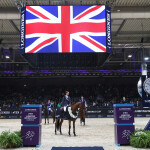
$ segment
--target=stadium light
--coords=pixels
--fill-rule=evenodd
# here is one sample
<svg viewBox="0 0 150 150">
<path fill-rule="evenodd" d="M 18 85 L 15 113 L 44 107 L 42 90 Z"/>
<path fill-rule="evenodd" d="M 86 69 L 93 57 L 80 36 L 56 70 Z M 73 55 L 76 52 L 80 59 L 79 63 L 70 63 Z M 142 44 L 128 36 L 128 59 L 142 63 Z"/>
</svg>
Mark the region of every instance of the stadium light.
<svg viewBox="0 0 150 150">
<path fill-rule="evenodd" d="M 131 53 L 129 56 L 128 54 L 128 58 L 132 58 L 132 57 Z"/>
<path fill-rule="evenodd" d="M 144 60 L 147 61 L 149 60 L 149 57 L 145 57 Z"/>
<path fill-rule="evenodd" d="M 8 59 L 11 57 L 7 55 L 6 54 L 5 58 Z"/>
</svg>

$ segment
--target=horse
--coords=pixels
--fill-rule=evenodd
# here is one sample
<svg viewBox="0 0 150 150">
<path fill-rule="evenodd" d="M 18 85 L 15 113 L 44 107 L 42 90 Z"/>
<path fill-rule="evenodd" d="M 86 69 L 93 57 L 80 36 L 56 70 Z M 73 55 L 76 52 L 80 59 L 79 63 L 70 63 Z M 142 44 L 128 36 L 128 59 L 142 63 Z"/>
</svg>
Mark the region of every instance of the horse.
<svg viewBox="0 0 150 150">
<path fill-rule="evenodd" d="M 80 125 L 82 125 L 82 122 L 85 127 L 85 121 L 86 113 L 86 109 L 79 109 L 80 122 Z M 83 105 L 84 105 L 84 104 L 83 103 Z"/>
<path fill-rule="evenodd" d="M 70 106 L 72 107 L 68 107 L 68 111 L 71 115 L 70 114 L 71 118 L 69 119 L 67 119 L 69 124 L 69 133 L 68 131 L 69 136 L 71 136 L 70 132 L 71 126 L 71 121 L 73 121 L 73 130 L 74 136 L 76 136 L 75 129 L 75 122 L 77 118 L 78 113 L 77 115 L 78 109 L 86 109 L 85 106 L 86 105 L 84 105 L 80 102 L 78 102 L 72 105 Z M 56 116 L 55 129 L 55 134 L 57 134 L 57 131 L 60 131 L 61 136 L 62 134 L 62 132 L 61 127 L 64 120 L 64 116 L 61 116 L 57 118 Z M 84 112 L 83 110 L 82 112 Z"/>
<path fill-rule="evenodd" d="M 47 106 L 48 105 L 44 105 L 43 111 L 44 113 L 45 123 L 46 125 L 46 119 L 49 125 L 49 112 Z"/>
<path fill-rule="evenodd" d="M 43 112 L 44 110 L 45 125 L 46 123 L 46 119 L 49 125 L 49 117 L 50 115 L 53 119 L 53 123 L 55 123 L 55 109 L 53 108 L 50 109 L 52 110 L 48 110 L 47 105 L 45 105 L 44 108 Z"/>
</svg>

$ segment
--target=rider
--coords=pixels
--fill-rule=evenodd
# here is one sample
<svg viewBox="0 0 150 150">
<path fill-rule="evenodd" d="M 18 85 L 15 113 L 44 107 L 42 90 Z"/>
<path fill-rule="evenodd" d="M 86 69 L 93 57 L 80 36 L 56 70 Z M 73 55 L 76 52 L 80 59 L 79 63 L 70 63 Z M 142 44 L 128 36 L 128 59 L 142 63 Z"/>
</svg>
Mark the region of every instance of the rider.
<svg viewBox="0 0 150 150">
<path fill-rule="evenodd" d="M 83 96 L 81 96 L 80 102 L 85 105 L 86 108 L 87 106 L 87 104 Z"/>
<path fill-rule="evenodd" d="M 51 101 L 51 108 L 55 108 L 54 103 L 54 101 Z"/>
<path fill-rule="evenodd" d="M 51 111 L 52 112 L 53 112 L 55 108 L 54 101 L 51 101 L 51 109 L 50 107 Z"/>
<path fill-rule="evenodd" d="M 47 105 L 48 109 L 51 105 L 51 102 L 52 101 L 48 100 Z"/>
<path fill-rule="evenodd" d="M 71 100 L 69 95 L 69 91 L 66 91 L 65 94 L 65 96 L 63 96 L 62 101 L 62 106 L 64 113 L 65 116 L 67 106 L 70 106 L 71 104 Z"/>
<path fill-rule="evenodd" d="M 48 113 L 51 114 L 49 113 L 51 109 L 51 102 L 52 101 L 48 100 L 47 105 Z"/>
</svg>

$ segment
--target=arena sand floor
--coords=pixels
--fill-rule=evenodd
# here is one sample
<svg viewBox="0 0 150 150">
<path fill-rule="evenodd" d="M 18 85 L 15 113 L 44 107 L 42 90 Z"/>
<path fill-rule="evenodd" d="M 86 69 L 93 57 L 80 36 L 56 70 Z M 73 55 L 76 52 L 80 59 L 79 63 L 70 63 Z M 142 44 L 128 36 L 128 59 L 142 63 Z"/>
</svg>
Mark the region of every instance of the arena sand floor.
<svg viewBox="0 0 150 150">
<path fill-rule="evenodd" d="M 68 136 L 68 121 L 64 121 L 62 128 L 63 135 L 55 135 L 54 132 L 54 124 L 52 124 L 52 119 L 50 119 L 50 124 L 48 125 L 44 125 L 44 120 L 41 121 L 43 121 L 42 126 L 42 143 L 41 147 L 37 148 L 31 147 L 27 147 L 16 149 L 17 150 L 50 150 L 54 146 L 64 147 L 77 146 L 103 146 L 104 150 L 136 150 L 136 148 L 133 148 L 129 146 L 123 146 L 119 147 L 114 144 L 114 123 L 113 118 L 87 118 L 86 121 L 86 126 L 81 126 L 79 122 L 79 119 L 77 119 L 76 124 L 76 130 L 77 136 L 75 137 L 73 136 L 73 132 L 71 137 Z M 0 122 L 0 133 L 5 130 L 9 130 L 13 131 L 18 130 L 21 128 L 21 120 L 19 119 L 1 119 Z M 144 128 L 147 123 L 149 119 L 150 118 L 135 118 L 135 127 L 138 128 Z M 139 150 L 143 150 L 145 149 L 141 149 Z"/>
</svg>

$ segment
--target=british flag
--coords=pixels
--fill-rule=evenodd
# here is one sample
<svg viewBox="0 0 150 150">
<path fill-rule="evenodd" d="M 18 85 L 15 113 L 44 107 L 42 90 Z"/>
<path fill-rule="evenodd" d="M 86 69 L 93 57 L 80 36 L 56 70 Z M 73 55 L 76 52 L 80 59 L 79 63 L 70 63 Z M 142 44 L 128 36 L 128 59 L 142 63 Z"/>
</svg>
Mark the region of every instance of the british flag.
<svg viewBox="0 0 150 150">
<path fill-rule="evenodd" d="M 25 53 L 61 53 L 82 52 L 107 52 L 106 27 L 106 6 L 102 5 L 97 6 L 26 6 L 25 32 Z"/>
</svg>

